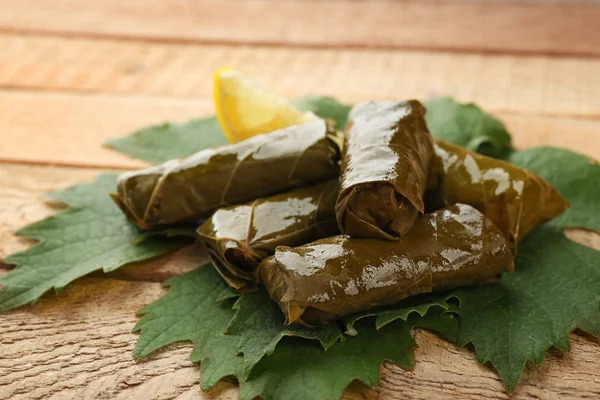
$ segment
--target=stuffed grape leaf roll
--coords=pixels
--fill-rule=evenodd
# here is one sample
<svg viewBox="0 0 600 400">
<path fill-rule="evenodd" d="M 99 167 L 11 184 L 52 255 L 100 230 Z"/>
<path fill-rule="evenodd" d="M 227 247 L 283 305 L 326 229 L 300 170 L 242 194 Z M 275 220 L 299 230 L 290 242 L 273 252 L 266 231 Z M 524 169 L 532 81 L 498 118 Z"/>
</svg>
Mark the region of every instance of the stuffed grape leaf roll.
<svg viewBox="0 0 600 400">
<path fill-rule="evenodd" d="M 333 178 L 339 176 L 339 160 L 340 152 L 337 133 L 328 127 L 324 120 L 316 119 L 307 123 L 256 136 L 235 144 L 201 151 L 185 159 L 171 160 L 161 165 L 122 174 L 118 180 L 118 193 L 111 196 L 131 222 L 144 229 L 207 217 L 216 209 L 225 205 L 238 204 L 308 184 Z"/>
<path fill-rule="evenodd" d="M 427 197 L 428 209 L 433 209 L 456 203 L 468 204 L 479 210 L 494 222 L 504 233 L 513 247 L 538 225 L 560 215 L 568 207 L 568 203 L 560 196 L 550 184 L 532 172 L 504 161 L 488 157 L 439 140 L 434 145 L 435 156 L 432 161 Z"/>
<path fill-rule="evenodd" d="M 311 186 L 299 188 L 285 193 L 259 199 L 247 204 L 218 209 L 197 231 L 200 240 L 207 249 L 212 263 L 215 268 L 232 289 L 241 292 L 253 291 L 256 283 L 253 273 L 261 261 L 275 252 L 275 248 L 280 245 L 297 246 L 338 233 L 334 210 L 338 189 L 338 178 Z"/>
<path fill-rule="evenodd" d="M 344 315 L 392 304 L 413 295 L 464 286 L 478 285 L 497 280 L 503 272 L 512 272 L 514 268 L 513 257 L 505 237 L 492 221 L 474 208 L 463 204 L 457 204 L 419 217 L 407 234 L 397 241 L 387 241 L 338 235 L 295 248 L 281 246 L 277 248 L 275 254 L 262 262 L 256 272 L 267 289 L 272 299 L 277 302 L 285 315 L 287 324 L 295 322 L 312 326 L 325 324 Z"/>
<path fill-rule="evenodd" d="M 346 127 L 345 144 L 341 170 L 342 180 L 336 207 L 337 220 L 340 231 L 354 237 L 366 237 L 390 240 L 397 240 L 409 230 L 419 213 L 424 211 L 423 195 L 426 188 L 429 164 L 433 153 L 432 138 L 424 119 L 425 109 L 416 99 L 404 102 L 386 101 L 359 103 L 351 109 Z"/>
</svg>

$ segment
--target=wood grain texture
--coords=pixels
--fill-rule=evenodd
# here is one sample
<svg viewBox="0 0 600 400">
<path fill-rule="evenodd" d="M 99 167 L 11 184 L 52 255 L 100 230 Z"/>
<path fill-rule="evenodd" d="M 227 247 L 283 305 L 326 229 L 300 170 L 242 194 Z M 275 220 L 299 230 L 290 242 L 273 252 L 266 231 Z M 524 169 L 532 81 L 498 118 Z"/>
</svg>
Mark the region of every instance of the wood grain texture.
<svg viewBox="0 0 600 400">
<path fill-rule="evenodd" d="M 169 0 L 154 2 L 132 0 L 125 3 L 117 0 L 88 0 L 83 4 L 74 0 L 1 0 L 0 5 L 3 11 L 0 15 L 0 28 L 21 32 L 41 32 L 70 35 L 104 36 L 153 40 L 264 44 L 289 46 L 410 48 L 472 52 L 534 53 L 600 55 L 600 24 L 600 9 L 592 5 L 575 3 L 544 4 L 497 1 L 471 2 L 456 0 L 355 1 L 323 0 L 303 1 L 299 0 L 277 1 L 261 0 L 251 1 L 235 0 L 221 1 L 199 0 L 195 1 Z"/>
<path fill-rule="evenodd" d="M 188 361 L 191 345 L 181 343 L 153 354 L 145 362 L 135 363 L 132 352 L 137 335 L 130 332 L 136 320 L 135 311 L 158 298 L 165 290 L 157 283 L 130 282 L 109 279 L 85 278 L 68 287 L 56 296 L 45 296 L 34 308 L 24 308 L 4 314 L 0 321 L 0 399 L 85 399 L 99 398 L 132 399 L 236 399 L 237 391 L 234 385 L 222 382 L 210 394 L 200 392 L 198 368 Z M 470 351 L 455 347 L 427 332 L 417 331 L 414 336 L 418 345 L 415 371 L 405 371 L 391 363 L 384 363 L 380 369 L 381 387 L 376 390 L 353 383 L 343 399 L 446 399 L 450 397 L 469 399 L 508 399 L 496 374 L 486 367 L 478 365 Z M 594 339 L 573 334 L 571 338 L 572 350 L 567 354 L 553 353 L 540 368 L 529 368 L 512 398 L 516 400 L 597 398 L 600 394 L 600 384 L 595 373 L 600 367 L 600 347 Z"/>
<path fill-rule="evenodd" d="M 0 107 L 2 114 L 0 121 L 0 161 L 22 162 L 120 169 L 132 169 L 148 166 L 145 162 L 135 160 L 102 146 L 107 139 L 126 135 L 139 128 L 167 121 L 184 121 L 195 116 L 206 114 L 212 105 L 208 100 L 185 100 L 127 97 L 84 95 L 26 92 L 0 92 Z"/>
<path fill-rule="evenodd" d="M 210 112 L 212 105 L 210 100 L 170 99 L 147 97 L 119 97 L 111 95 L 95 95 L 60 93 L 0 92 L 0 108 L 3 116 L 0 120 L 0 161 L 19 162 L 35 164 L 52 164 L 83 167 L 98 166 L 106 168 L 133 169 L 148 166 L 145 162 L 133 159 L 101 146 L 107 139 L 125 135 L 148 124 L 161 123 L 168 120 L 181 121 L 193 117 L 205 115 Z M 522 115 L 502 112 L 497 114 L 507 125 L 517 148 L 551 144 L 567 148 L 596 158 L 600 158 L 600 120 L 589 120 Z"/>
<path fill-rule="evenodd" d="M 75 184 L 93 181 L 94 177 L 99 171 L 95 170 L 52 167 L 0 164 L 0 180 L 2 184 L 0 192 L 0 255 L 0 264 L 4 258 L 13 253 L 24 250 L 35 244 L 33 240 L 15 236 L 14 232 L 26 225 L 45 218 L 56 212 L 59 208 L 50 205 L 43 197 L 47 192 L 60 190 Z M 180 250 L 142 263 L 133 263 L 108 274 L 98 272 L 96 276 L 106 276 L 122 279 L 161 282 L 173 276 L 182 274 L 209 262 L 205 251 L 193 246 L 188 246 Z"/>
<path fill-rule="evenodd" d="M 461 101 L 472 101 L 490 111 L 529 114 L 600 118 L 600 59 L 558 58 L 530 56 L 436 53 L 412 51 L 274 48 L 270 47 L 174 44 L 71 38 L 0 35 L 0 87 L 22 89 L 103 92 L 170 97 L 208 98 L 212 95 L 212 71 L 224 66 L 234 66 L 260 81 L 272 90 L 288 97 L 317 94 L 332 95 L 349 102 L 371 99 L 427 98 L 431 96 L 452 96 Z"/>
</svg>

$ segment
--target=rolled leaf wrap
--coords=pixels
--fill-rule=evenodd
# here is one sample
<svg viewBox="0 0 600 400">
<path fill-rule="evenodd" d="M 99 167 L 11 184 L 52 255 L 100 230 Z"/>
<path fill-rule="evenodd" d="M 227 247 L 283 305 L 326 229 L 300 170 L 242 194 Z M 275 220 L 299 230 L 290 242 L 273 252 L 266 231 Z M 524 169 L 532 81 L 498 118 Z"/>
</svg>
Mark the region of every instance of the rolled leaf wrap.
<svg viewBox="0 0 600 400">
<path fill-rule="evenodd" d="M 297 322 L 311 326 L 325 324 L 344 315 L 392 304 L 412 295 L 464 286 L 477 285 L 497 280 L 503 272 L 511 272 L 514 268 L 513 257 L 503 233 L 486 217 L 471 206 L 459 204 L 418 217 L 410 231 L 397 241 L 383 241 L 372 239 L 351 238 L 344 234 L 320 240 L 295 248 L 279 246 L 275 254 L 262 262 L 257 271 L 271 298 L 279 304 L 289 323 Z"/>
<path fill-rule="evenodd" d="M 295 126 L 256 136 L 235 144 L 201 151 L 185 159 L 171 160 L 161 165 L 122 174 L 118 180 L 118 195 L 111 195 L 130 221 L 144 229 L 207 217 L 216 209 L 225 205 L 238 204 L 307 184 L 329 179 L 339 175 L 339 150 L 337 134 L 327 126 L 324 120 L 316 119 L 301 125 Z"/>
<path fill-rule="evenodd" d="M 549 220 L 562 213 L 568 207 L 568 203 L 560 196 L 550 184 L 532 172 L 504 161 L 478 154 L 457 146 L 439 140 L 434 144 L 435 156 L 432 162 L 427 197 L 428 209 L 433 209 L 456 203 L 470 204 L 487 216 L 504 232 L 512 247 L 538 225 Z"/>
<path fill-rule="evenodd" d="M 252 274 L 261 261 L 275 252 L 275 248 L 280 245 L 297 246 L 338 233 L 334 208 L 339 186 L 338 178 L 316 185 L 299 188 L 285 193 L 258 199 L 251 203 L 218 209 L 196 232 L 207 249 L 213 265 L 226 282 L 236 291 L 245 292 L 254 290 L 256 281 Z"/>
<path fill-rule="evenodd" d="M 432 140 L 424 119 L 425 109 L 416 99 L 405 102 L 386 101 L 358 103 L 350 111 L 346 130 L 345 147 L 341 166 L 342 182 L 336 206 L 337 221 L 341 232 L 354 237 L 366 237 L 391 240 L 397 240 L 409 230 L 419 213 L 424 211 L 423 195 L 426 188 L 429 164 L 433 153 Z"/>
</svg>

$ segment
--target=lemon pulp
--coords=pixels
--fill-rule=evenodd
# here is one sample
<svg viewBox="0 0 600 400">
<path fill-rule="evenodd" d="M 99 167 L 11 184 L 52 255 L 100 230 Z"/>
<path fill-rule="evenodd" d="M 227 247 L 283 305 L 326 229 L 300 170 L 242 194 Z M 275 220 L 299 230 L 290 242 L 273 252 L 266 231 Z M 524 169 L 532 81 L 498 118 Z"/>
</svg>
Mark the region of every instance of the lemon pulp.
<svg viewBox="0 0 600 400">
<path fill-rule="evenodd" d="M 290 126 L 301 124 L 315 117 L 311 112 L 303 113 L 292 105 L 287 99 L 268 92 L 237 70 L 230 68 L 223 68 L 216 71 L 214 75 L 214 102 L 218 120 L 227 139 L 232 143 L 246 139 L 255 135 L 269 132 Z"/>
</svg>

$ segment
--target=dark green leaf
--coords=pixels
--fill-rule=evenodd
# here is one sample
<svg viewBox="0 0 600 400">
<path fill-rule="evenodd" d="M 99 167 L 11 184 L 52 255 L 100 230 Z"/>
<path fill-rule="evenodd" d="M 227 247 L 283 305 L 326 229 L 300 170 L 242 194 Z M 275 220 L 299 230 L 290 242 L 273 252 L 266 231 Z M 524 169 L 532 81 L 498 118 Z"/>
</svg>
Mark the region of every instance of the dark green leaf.
<svg viewBox="0 0 600 400">
<path fill-rule="evenodd" d="M 563 214 L 555 219 L 552 223 L 565 227 L 582 227 L 600 232 L 600 164 L 596 161 L 592 160 L 585 156 L 568 150 L 548 147 L 541 147 L 523 151 L 514 152 L 508 157 L 508 161 L 531 170 L 551 183 L 555 188 L 570 204 L 570 208 Z"/>
<path fill-rule="evenodd" d="M 489 361 L 497 369 L 509 392 L 514 390 L 527 359 L 537 364 L 543 360 L 546 351 L 551 345 L 565 351 L 569 348 L 568 334 L 579 325 L 597 333 L 600 296 L 600 253 L 591 249 L 569 241 L 557 227 L 548 224 L 533 232 L 519 246 L 515 273 L 505 275 L 500 283 L 473 289 L 465 289 L 455 292 L 461 303 L 458 313 L 461 318 L 461 327 L 458 344 L 472 343 L 476 351 L 478 360 L 483 363 Z"/>
<path fill-rule="evenodd" d="M 139 360 L 159 348 L 178 341 L 192 341 L 196 349 L 203 349 L 210 338 L 216 334 L 225 332 L 225 328 L 234 314 L 231 300 L 216 301 L 231 291 L 214 270 L 211 266 L 204 266 L 181 276 L 171 278 L 165 282 L 165 286 L 170 287 L 169 291 L 155 302 L 143 308 L 138 312 L 142 317 L 132 331 L 141 333 L 134 351 L 134 357 Z M 193 361 L 199 361 L 202 353 L 195 351 Z"/>
<path fill-rule="evenodd" d="M 457 343 L 460 327 L 459 318 L 454 314 L 439 307 L 433 307 L 423 317 L 413 314 L 408 318 L 408 322 L 414 327 L 419 328 L 423 328 L 435 332 L 439 334 L 451 343 Z"/>
<path fill-rule="evenodd" d="M 428 312 L 431 307 L 439 307 L 443 309 L 448 309 L 448 304 L 445 302 L 447 295 L 433 294 L 428 294 L 409 298 L 391 307 L 383 308 L 351 315 L 343 319 L 346 329 L 346 334 L 354 336 L 358 333 L 354 327 L 354 324 L 361 319 L 369 317 L 376 317 L 375 324 L 376 328 L 379 329 L 388 324 L 398 319 L 406 321 L 410 314 L 415 313 L 420 316 L 424 316 Z"/>
<path fill-rule="evenodd" d="M 195 350 L 191 357 L 191 361 L 201 361 L 201 367 L 200 382 L 201 390 L 206 391 L 210 390 L 217 382 L 226 377 L 232 377 L 239 380 L 243 379 L 243 358 L 237 354 L 240 337 L 236 335 L 229 335 L 220 333 L 216 333 L 209 337 L 203 348 L 195 347 Z"/>
<path fill-rule="evenodd" d="M 511 149 L 511 139 L 505 127 L 499 120 L 484 112 L 474 104 L 461 104 L 450 98 L 438 98 L 436 99 L 428 100 L 423 103 L 427 108 L 426 121 L 431 133 L 435 137 L 492 157 L 501 157 Z"/>
<path fill-rule="evenodd" d="M 346 124 L 347 116 L 351 106 L 343 104 L 331 97 L 319 96 L 307 96 L 309 97 L 304 97 L 294 100 L 293 103 L 297 108 L 303 111 L 311 111 L 315 114 L 324 119 L 330 119 L 336 122 L 336 128 L 339 130 L 343 130 Z"/>
<path fill-rule="evenodd" d="M 539 228 L 528 236 L 519 246 L 514 274 L 505 274 L 500 284 L 456 292 L 462 304 L 458 312 L 462 320 L 460 338 L 462 344 L 471 342 L 474 346 L 480 361 L 489 362 L 497 369 L 508 390 L 513 391 L 527 359 L 539 364 L 543 359 L 546 351 L 551 345 L 563 350 L 568 349 L 568 334 L 578 326 L 594 334 L 599 334 L 600 268 L 600 253 L 569 241 L 562 233 L 563 228 L 580 226 L 596 229 L 600 228 L 600 202 L 593 200 L 600 198 L 600 166 L 586 157 L 566 150 L 550 148 L 537 148 L 526 151 L 512 153 L 507 159 L 521 166 L 530 169 L 549 181 L 571 204 L 571 208 L 548 225 Z"/>
<path fill-rule="evenodd" d="M 257 362 L 266 354 L 272 354 L 280 340 L 286 336 L 293 336 L 311 339 L 319 340 L 324 349 L 328 349 L 341 338 L 342 333 L 337 324 L 331 324 L 327 326 L 318 328 L 310 328 L 293 324 L 288 326 L 284 325 L 284 316 L 276 303 L 272 301 L 264 290 L 260 290 L 254 293 L 242 296 L 235 305 L 236 312 L 227 329 L 228 333 L 241 336 L 238 352 L 244 355 L 244 372 L 246 377 Z"/>
<path fill-rule="evenodd" d="M 225 330 L 234 313 L 232 309 L 233 302 L 232 298 L 237 297 L 222 280 L 211 266 L 204 266 L 181 276 L 169 279 L 164 285 L 170 287 L 167 293 L 153 303 L 141 309 L 138 313 L 143 315 L 134 328 L 134 332 L 141 332 L 134 351 L 134 358 L 140 359 L 161 347 L 180 341 L 192 341 L 194 349 L 190 358 L 192 362 L 201 362 L 201 388 L 206 391 L 222 378 L 230 376 L 237 377 L 242 376 L 242 357 L 237 356 L 237 348 L 241 337 L 232 335 L 224 335 Z"/>
<path fill-rule="evenodd" d="M 40 296 L 52 289 L 60 290 L 69 283 L 96 270 L 112 271 L 130 262 L 145 260 L 172 251 L 189 241 L 177 238 L 159 240 L 151 238 L 140 243 L 133 244 L 140 231 L 128 222 L 107 194 L 116 186 L 115 175 L 100 175 L 94 183 L 74 186 L 63 191 L 51 194 L 51 197 L 71 207 L 46 219 L 24 227 L 16 234 L 38 240 L 38 244 L 28 250 L 8 256 L 4 262 L 18 266 L 0 278 L 0 312 L 36 301 Z"/>
<path fill-rule="evenodd" d="M 337 344 L 326 351 L 313 341 L 309 341 L 298 338 L 287 338 L 282 340 L 273 354 L 262 359 L 254 368 L 248 380 L 240 383 L 240 400 L 250 400 L 259 395 L 264 400 L 303 400 L 338 399 L 346 387 L 356 378 L 370 386 L 379 385 L 379 365 L 386 360 L 390 360 L 406 369 L 412 369 L 414 363 L 413 350 L 416 346 L 410 333 L 411 325 L 401 320 L 397 320 L 379 331 L 374 330 L 371 321 L 361 321 L 357 323 L 360 334 Z"/>
<path fill-rule="evenodd" d="M 106 145 L 129 156 L 157 164 L 173 159 L 186 157 L 203 149 L 228 144 L 227 140 L 223 134 L 216 117 L 207 117 L 209 118 L 195 119 L 183 124 L 167 123 L 143 128 L 126 137 L 109 140 Z"/>
</svg>

